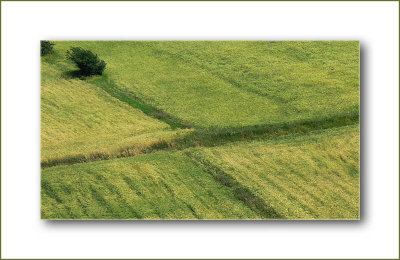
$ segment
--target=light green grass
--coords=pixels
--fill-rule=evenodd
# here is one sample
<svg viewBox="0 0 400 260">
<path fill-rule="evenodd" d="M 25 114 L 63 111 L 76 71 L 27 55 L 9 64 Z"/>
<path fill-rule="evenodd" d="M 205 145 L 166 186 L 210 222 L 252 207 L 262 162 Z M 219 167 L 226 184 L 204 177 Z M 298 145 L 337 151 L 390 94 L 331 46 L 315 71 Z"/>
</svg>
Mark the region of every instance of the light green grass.
<svg viewBox="0 0 400 260">
<path fill-rule="evenodd" d="M 190 149 L 187 154 L 206 166 L 219 169 L 221 178 L 232 178 L 244 187 L 251 191 L 284 218 L 291 219 L 359 219 L 359 201 L 360 197 L 359 174 L 359 126 L 351 126 L 342 128 L 322 131 L 305 135 L 294 135 L 276 139 L 247 142 L 232 143 L 228 145 L 212 148 Z"/>
<path fill-rule="evenodd" d="M 191 41 L 173 42 L 143 41 L 128 42 L 108 41 L 57 41 L 54 53 L 41 58 L 41 213 L 43 219 L 359 219 L 359 43 L 354 41 L 285 42 L 255 41 L 225 42 Z M 69 47 L 82 47 L 91 50 L 108 63 L 104 75 L 77 79 L 74 73 L 76 67 L 64 57 Z"/>
<path fill-rule="evenodd" d="M 289 41 L 278 42 L 226 41 L 191 41 L 159 42 L 155 41 L 117 42 L 98 41 L 72 42 L 56 42 L 56 53 L 62 54 L 72 46 L 80 46 L 92 50 L 107 62 L 106 75 L 114 82 L 118 88 L 142 99 L 148 103 L 196 127 L 217 129 L 244 126 L 272 124 L 328 117 L 359 114 L 359 43 L 354 41 L 317 41 L 313 42 Z"/>
<path fill-rule="evenodd" d="M 98 157 L 111 157 L 126 154 L 135 154 L 148 147 L 163 140 L 169 140 L 183 133 L 183 130 L 171 130 L 169 125 L 147 116 L 140 111 L 110 96 L 100 88 L 79 79 L 65 79 L 57 66 L 50 64 L 44 60 L 41 65 L 41 162 L 45 164 L 54 161 L 83 160 Z"/>
<path fill-rule="evenodd" d="M 237 142 L 215 148 L 192 148 L 181 151 L 163 152 L 127 158 L 47 168 L 42 171 L 42 218 L 47 219 L 236 219 L 359 219 L 359 137 L 358 125 L 338 129 L 319 131 L 305 135 L 294 135 L 271 139 L 267 141 Z"/>
<path fill-rule="evenodd" d="M 156 154 L 117 159 L 81 164 L 48 168 L 42 171 L 41 210 L 43 219 L 241 219 L 246 218 L 255 219 L 261 218 L 241 201 L 237 199 L 231 190 L 217 182 L 207 173 L 192 163 L 190 159 L 180 152 L 162 152 Z"/>
</svg>

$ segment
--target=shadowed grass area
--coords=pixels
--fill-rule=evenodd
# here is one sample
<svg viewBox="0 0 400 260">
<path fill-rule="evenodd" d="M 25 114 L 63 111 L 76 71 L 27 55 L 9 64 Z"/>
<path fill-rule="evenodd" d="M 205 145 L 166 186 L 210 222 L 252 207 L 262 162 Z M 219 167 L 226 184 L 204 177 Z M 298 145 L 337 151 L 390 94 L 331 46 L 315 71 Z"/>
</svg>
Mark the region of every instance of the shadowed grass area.
<svg viewBox="0 0 400 260">
<path fill-rule="evenodd" d="M 150 105 L 145 103 L 137 98 L 133 96 L 133 94 L 125 92 L 119 89 L 116 84 L 110 81 L 109 80 L 107 75 L 104 76 L 95 80 L 90 82 L 100 87 L 112 96 L 120 100 L 121 101 L 126 103 L 135 108 L 140 110 L 149 116 L 157 119 L 168 124 L 172 129 L 179 128 L 189 128 L 192 126 L 186 122 L 182 122 L 180 119 L 172 117 L 172 116 Z"/>
<path fill-rule="evenodd" d="M 216 146 L 232 142 L 257 139 L 266 138 L 272 138 L 296 133 L 301 134 L 317 130 L 325 129 L 357 124 L 359 123 L 359 117 L 358 113 L 351 114 L 335 117 L 320 119 L 309 120 L 271 125 L 259 125 L 218 130 L 219 129 L 211 130 L 205 130 L 199 129 L 194 131 L 189 134 L 184 136 L 180 139 L 175 139 L 172 146 L 179 147 L 181 146 L 186 148 L 194 146 Z"/>
<path fill-rule="evenodd" d="M 220 168 L 213 164 L 205 158 L 201 158 L 190 152 L 186 150 L 185 154 L 191 158 L 199 167 L 204 168 L 206 172 L 213 176 L 215 180 L 225 186 L 230 188 L 237 198 L 238 200 L 242 201 L 250 208 L 257 213 L 264 219 L 284 219 L 284 217 L 278 214 L 273 208 L 269 206 L 261 199 L 256 196 L 248 189 L 244 187 L 231 176 L 227 174 Z"/>
<path fill-rule="evenodd" d="M 304 134 L 312 131 L 332 128 L 350 125 L 358 124 L 359 120 L 359 114 L 349 115 L 321 120 L 313 120 L 301 122 L 295 122 L 288 124 L 283 124 L 234 128 L 219 130 L 195 130 L 182 135 L 177 135 L 173 138 L 167 139 L 162 139 L 149 145 L 138 147 L 129 147 L 115 151 L 111 154 L 104 154 L 100 153 L 87 156 L 66 157 L 41 163 L 42 168 L 58 165 L 71 164 L 85 162 L 108 159 L 117 157 L 127 157 L 145 153 L 152 153 L 161 150 L 180 150 L 192 147 L 210 147 L 222 145 L 227 143 L 248 140 L 258 140 L 268 138 L 273 138 L 293 134 Z"/>
</svg>

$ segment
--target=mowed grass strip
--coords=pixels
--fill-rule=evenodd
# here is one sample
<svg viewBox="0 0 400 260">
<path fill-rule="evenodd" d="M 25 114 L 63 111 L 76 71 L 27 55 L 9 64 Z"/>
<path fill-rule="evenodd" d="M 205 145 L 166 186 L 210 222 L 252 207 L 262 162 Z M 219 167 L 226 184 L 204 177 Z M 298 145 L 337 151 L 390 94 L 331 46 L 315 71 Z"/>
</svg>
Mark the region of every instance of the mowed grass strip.
<svg viewBox="0 0 400 260">
<path fill-rule="evenodd" d="M 45 57 L 41 64 L 41 159 L 42 165 L 51 165 L 68 162 L 75 162 L 137 154 L 148 147 L 157 143 L 170 140 L 184 133 L 186 130 L 172 130 L 168 124 L 152 118 L 140 111 L 117 99 L 112 97 L 103 90 L 82 80 L 76 79 L 67 79 L 63 76 L 63 72 L 58 65 L 47 62 Z"/>
<path fill-rule="evenodd" d="M 193 148 L 189 150 L 193 157 L 210 165 L 214 165 L 237 182 L 271 207 L 280 215 L 288 219 L 359 219 L 359 126 L 348 126 L 342 128 L 319 131 L 303 135 L 293 135 L 271 140 L 233 143 L 219 147 L 207 148 Z"/>
<path fill-rule="evenodd" d="M 284 42 L 252 41 L 172 41 L 162 42 L 158 41 L 112 42 L 106 41 L 86 42 L 59 41 L 55 47 L 57 53 L 63 53 L 72 46 L 80 46 L 94 51 L 107 62 L 106 76 L 120 89 L 181 120 L 184 125 L 192 125 L 197 128 L 212 129 L 224 129 L 307 120 L 358 113 L 359 107 L 359 43 L 354 41 L 324 41 L 306 42 L 302 41 Z"/>
<path fill-rule="evenodd" d="M 41 219 L 259 219 L 263 217 L 242 202 L 230 188 L 218 182 L 207 172 L 196 164 L 182 152 L 160 152 L 155 154 L 87 163 L 53 167 L 42 170 L 41 185 Z"/>
</svg>

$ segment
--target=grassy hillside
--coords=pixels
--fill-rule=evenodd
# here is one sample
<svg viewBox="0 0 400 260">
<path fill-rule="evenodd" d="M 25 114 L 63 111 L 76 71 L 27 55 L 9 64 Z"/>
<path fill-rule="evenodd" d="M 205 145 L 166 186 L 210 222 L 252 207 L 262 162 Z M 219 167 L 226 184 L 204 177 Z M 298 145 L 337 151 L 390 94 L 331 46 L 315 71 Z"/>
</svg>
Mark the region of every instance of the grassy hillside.
<svg viewBox="0 0 400 260">
<path fill-rule="evenodd" d="M 235 182 L 251 191 L 265 203 L 274 209 L 279 215 L 289 219 L 359 219 L 359 126 L 355 125 L 336 129 L 331 129 L 303 135 L 295 135 L 274 139 L 250 142 L 234 143 L 220 147 L 189 150 L 186 153 L 201 165 L 219 177 L 221 182 Z"/>
<path fill-rule="evenodd" d="M 133 41 L 57 41 L 53 53 L 41 57 L 41 219 L 360 219 L 359 164 L 359 43 L 354 41 L 218 41 Z M 70 47 L 81 47 L 91 50 L 108 64 L 102 76 L 80 77 L 74 64 L 66 59 L 65 54 Z"/>
<path fill-rule="evenodd" d="M 42 171 L 42 218 L 49 219 L 195 219 L 199 218 L 214 219 L 222 219 L 261 218 L 242 202 L 236 198 L 234 193 L 228 188 L 217 182 L 211 176 L 191 162 L 182 152 L 163 152 L 150 155 L 143 155 L 129 158 L 117 159 L 81 164 L 48 168 Z"/>
<path fill-rule="evenodd" d="M 56 43 L 56 53 L 63 53 L 72 46 L 81 46 L 97 52 L 107 63 L 106 74 L 109 81 L 119 90 L 132 96 L 137 97 L 188 124 L 196 127 L 217 129 L 298 121 L 344 115 L 358 115 L 359 103 L 358 99 L 359 85 L 359 42 L 318 41 L 314 42 L 256 42 L 221 42 L 159 42 L 155 41 L 117 42 L 97 41 L 73 42 L 65 41 Z"/>
<path fill-rule="evenodd" d="M 81 161 L 98 158 L 106 158 L 121 155 L 134 154 L 152 145 L 164 140 L 168 140 L 183 133 L 183 131 L 174 130 L 167 124 L 147 116 L 142 112 L 117 99 L 110 96 L 100 88 L 79 79 L 65 79 L 60 68 L 43 60 L 41 67 L 41 160 L 43 165 L 69 161 Z"/>
<path fill-rule="evenodd" d="M 109 218 L 128 219 L 262 219 L 359 219 L 359 192 L 358 147 L 359 143 L 358 126 L 353 126 L 339 129 L 321 131 L 304 136 L 294 135 L 267 141 L 237 142 L 224 146 L 212 148 L 192 148 L 178 152 L 162 152 L 128 158 L 48 168 L 42 171 L 42 218 L 51 219 L 67 219 L 78 218 L 105 219 Z"/>
</svg>

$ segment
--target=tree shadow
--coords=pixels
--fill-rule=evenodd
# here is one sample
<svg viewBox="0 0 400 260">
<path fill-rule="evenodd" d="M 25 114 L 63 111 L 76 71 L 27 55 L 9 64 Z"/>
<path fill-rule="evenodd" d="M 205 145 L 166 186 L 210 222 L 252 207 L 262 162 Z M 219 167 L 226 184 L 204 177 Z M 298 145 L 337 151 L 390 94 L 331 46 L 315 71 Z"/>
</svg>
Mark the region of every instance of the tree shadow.
<svg viewBox="0 0 400 260">
<path fill-rule="evenodd" d="M 69 71 L 65 71 L 60 74 L 62 74 L 62 78 L 67 79 L 79 79 L 83 80 L 87 78 L 89 76 L 85 74 L 80 70 L 71 70 Z"/>
</svg>

